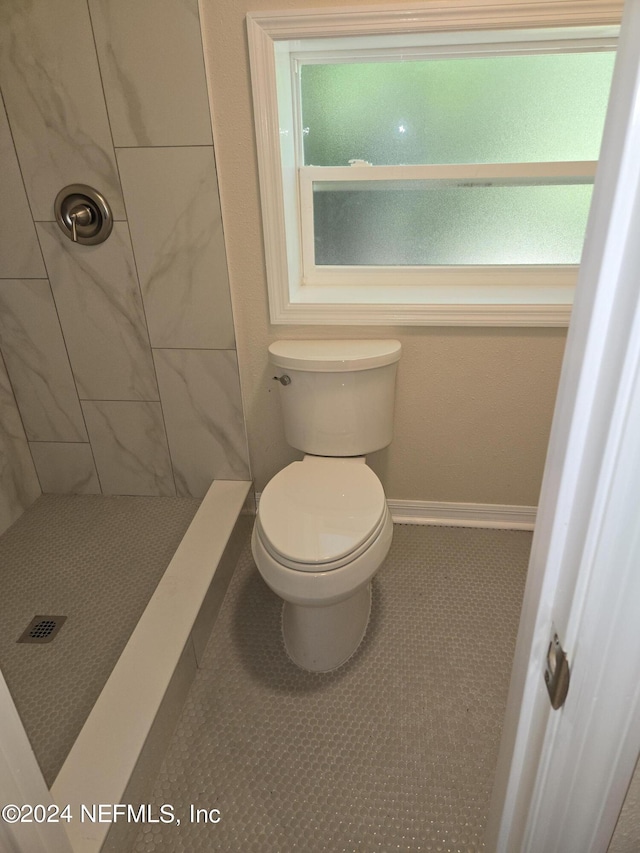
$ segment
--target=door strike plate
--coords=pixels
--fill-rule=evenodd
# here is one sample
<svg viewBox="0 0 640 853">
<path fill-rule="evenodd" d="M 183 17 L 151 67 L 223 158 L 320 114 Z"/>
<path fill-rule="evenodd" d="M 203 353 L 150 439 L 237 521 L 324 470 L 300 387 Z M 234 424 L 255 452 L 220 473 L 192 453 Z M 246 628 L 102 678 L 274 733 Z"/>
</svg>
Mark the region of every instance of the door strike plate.
<svg viewBox="0 0 640 853">
<path fill-rule="evenodd" d="M 568 692 L 570 677 L 570 672 L 566 654 L 561 645 L 557 633 L 554 632 L 548 648 L 544 677 L 553 709 L 559 709 L 564 703 Z"/>
</svg>

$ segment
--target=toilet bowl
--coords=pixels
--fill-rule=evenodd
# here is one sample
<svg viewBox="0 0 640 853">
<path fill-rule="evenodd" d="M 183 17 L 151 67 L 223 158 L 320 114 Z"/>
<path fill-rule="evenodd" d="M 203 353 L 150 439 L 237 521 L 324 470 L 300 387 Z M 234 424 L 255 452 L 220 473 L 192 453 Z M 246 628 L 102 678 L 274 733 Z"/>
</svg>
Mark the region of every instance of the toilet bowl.
<svg viewBox="0 0 640 853">
<path fill-rule="evenodd" d="M 294 462 L 274 477 L 263 492 L 252 537 L 252 550 L 261 575 L 269 587 L 284 600 L 282 626 L 285 648 L 290 658 L 304 669 L 319 672 L 332 670 L 347 661 L 358 647 L 366 631 L 371 607 L 371 580 L 383 562 L 391 545 L 393 526 L 380 481 L 362 458 L 338 459 L 306 456 L 302 462 Z"/>
<path fill-rule="evenodd" d="M 401 346 L 396 340 L 326 340 L 318 341 L 280 341 L 269 345 L 269 364 L 276 369 L 287 443 L 305 453 L 303 460 L 291 463 L 274 476 L 261 494 L 252 536 L 252 551 L 258 569 L 268 586 L 283 599 L 282 630 L 286 651 L 295 664 L 313 672 L 331 671 L 348 660 L 358 647 L 366 631 L 371 609 L 371 580 L 384 561 L 391 544 L 393 528 L 382 485 L 373 471 L 366 464 L 365 455 L 385 447 L 392 441 L 395 380 Z"/>
</svg>

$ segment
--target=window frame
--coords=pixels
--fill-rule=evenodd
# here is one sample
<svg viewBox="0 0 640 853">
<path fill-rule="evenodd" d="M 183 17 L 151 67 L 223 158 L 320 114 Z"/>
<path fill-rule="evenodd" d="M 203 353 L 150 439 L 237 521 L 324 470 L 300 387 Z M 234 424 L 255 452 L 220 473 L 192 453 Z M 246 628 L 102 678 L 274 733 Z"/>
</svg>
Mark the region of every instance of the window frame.
<svg viewBox="0 0 640 853">
<path fill-rule="evenodd" d="M 298 168 L 300 149 L 298 110 L 291 81 L 291 56 L 298 62 L 304 45 L 313 46 L 313 39 L 341 39 L 346 36 L 412 36 L 425 32 L 441 34 L 443 43 L 450 41 L 449 30 L 465 38 L 482 38 L 482 31 L 541 29 L 550 28 L 561 46 L 563 28 L 597 27 L 588 37 L 613 40 L 612 29 L 620 22 L 621 4 L 612 0 L 541 0 L 507 6 L 474 0 L 452 0 L 420 6 L 408 5 L 247 14 L 247 18 L 270 314 L 273 324 L 386 325 L 567 326 L 578 267 L 571 265 L 544 266 L 400 267 L 321 268 L 308 264 L 310 249 L 309 215 L 306 229 L 302 226 L 301 206 L 310 204 L 309 187 L 312 180 L 331 180 L 330 173 L 359 181 L 390 174 L 418 177 L 451 177 L 451 166 L 359 166 Z M 595 171 L 595 162 L 575 164 L 532 164 L 538 175 L 550 170 L 558 176 L 563 168 L 580 181 Z M 503 180 L 515 175 L 523 164 L 490 164 L 480 167 L 490 174 L 501 172 Z M 453 167 L 458 175 L 471 168 L 477 174 L 479 165 Z M 277 85 L 285 90 L 285 98 L 278 99 Z M 395 276 L 392 289 L 387 281 L 391 272 Z M 288 45 L 297 39 L 296 50 Z"/>
<path fill-rule="evenodd" d="M 455 185 L 462 181 L 467 186 L 475 184 L 481 186 L 490 180 L 492 186 L 503 186 L 593 184 L 597 161 L 554 162 L 396 166 L 353 165 L 344 167 L 298 166 L 298 192 L 301 283 L 305 286 L 346 286 L 367 287 L 373 282 L 379 282 L 378 286 L 395 287 L 418 283 L 428 275 L 429 282 L 421 285 L 427 293 L 435 294 L 441 286 L 467 286 L 471 277 L 477 282 L 482 273 L 490 272 L 491 276 L 511 281 L 519 286 L 531 286 L 531 282 L 543 272 L 547 286 L 563 286 L 576 276 L 577 265 L 454 265 L 350 266 L 315 265 L 314 184 L 339 182 L 346 186 L 361 183 L 382 184 L 389 181 L 424 182 L 430 184 Z M 393 286 L 387 280 L 393 277 Z"/>
</svg>

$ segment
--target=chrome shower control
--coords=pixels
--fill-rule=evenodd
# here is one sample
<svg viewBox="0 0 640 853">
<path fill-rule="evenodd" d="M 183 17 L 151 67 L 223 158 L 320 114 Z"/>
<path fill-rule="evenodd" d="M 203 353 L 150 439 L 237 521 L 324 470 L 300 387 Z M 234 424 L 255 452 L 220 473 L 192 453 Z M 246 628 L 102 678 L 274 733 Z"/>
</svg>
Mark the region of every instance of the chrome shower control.
<svg viewBox="0 0 640 853">
<path fill-rule="evenodd" d="M 55 218 L 64 234 L 74 242 L 89 245 L 99 244 L 108 238 L 113 226 L 113 219 L 110 207 L 103 195 L 88 185 L 74 184 L 66 187 L 58 193 L 54 205 Z"/>
<path fill-rule="evenodd" d="M 77 229 L 78 225 L 85 226 L 89 225 L 93 220 L 91 209 L 87 206 L 83 204 L 79 204 L 70 211 L 69 216 L 72 222 L 72 238 L 74 242 L 78 242 L 78 236 Z"/>
<path fill-rule="evenodd" d="M 284 386 L 291 384 L 291 378 L 287 375 L 283 375 L 279 377 L 274 375 L 273 379 L 278 381 Z"/>
</svg>

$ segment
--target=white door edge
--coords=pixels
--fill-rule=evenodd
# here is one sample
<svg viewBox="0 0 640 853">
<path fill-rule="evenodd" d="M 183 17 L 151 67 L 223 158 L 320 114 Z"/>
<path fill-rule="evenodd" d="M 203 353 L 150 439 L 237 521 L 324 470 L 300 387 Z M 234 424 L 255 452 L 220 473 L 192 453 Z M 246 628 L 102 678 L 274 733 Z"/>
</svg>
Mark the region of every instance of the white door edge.
<svg viewBox="0 0 640 853">
<path fill-rule="evenodd" d="M 590 218 L 549 447 L 486 836 L 487 850 L 505 853 L 516 851 L 578 853 L 606 851 L 640 747 L 640 643 L 629 643 L 640 607 L 640 586 L 632 567 L 640 564 L 640 493 L 631 491 L 640 480 L 639 422 L 640 364 L 640 3 L 627 3 Z M 564 709 L 552 712 L 543 679 L 544 661 L 553 625 L 558 630 L 572 666 L 571 684 Z"/>
</svg>

